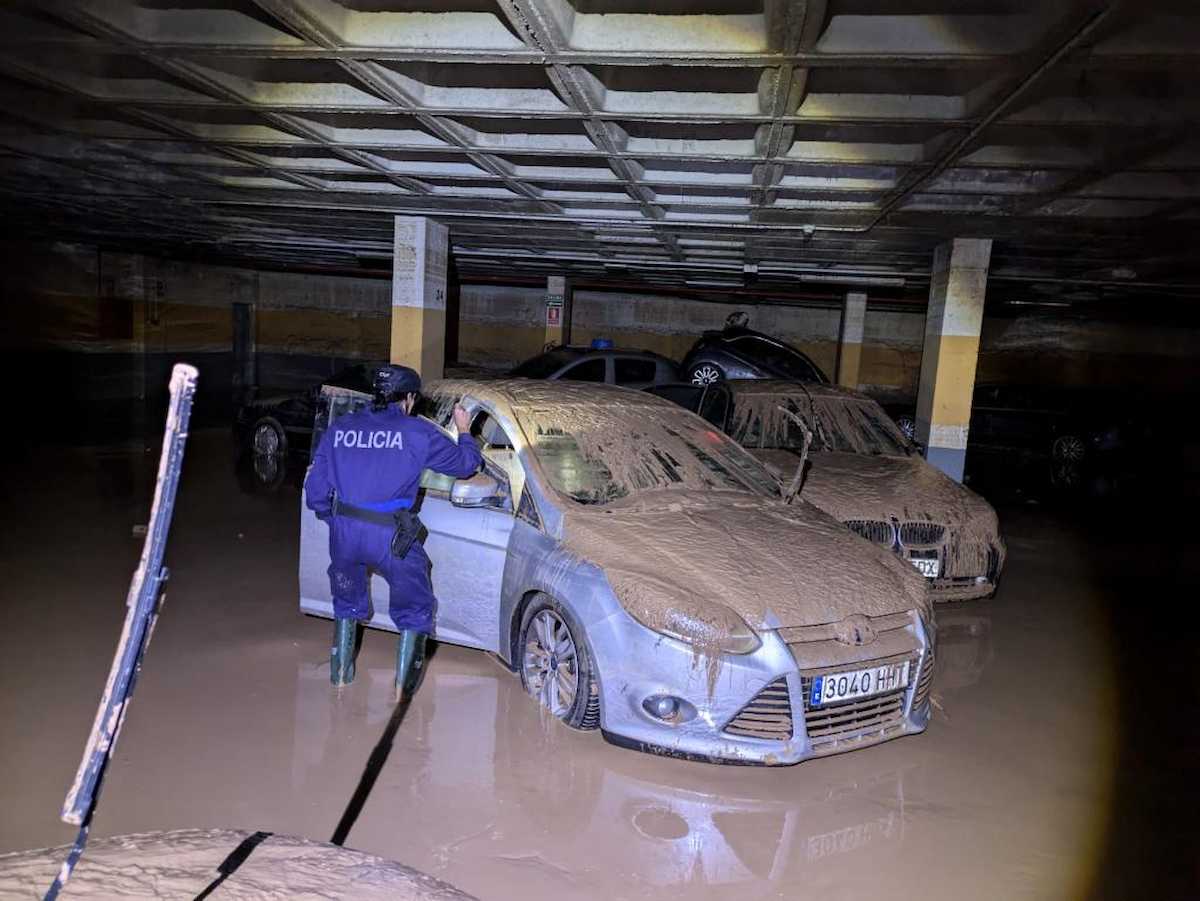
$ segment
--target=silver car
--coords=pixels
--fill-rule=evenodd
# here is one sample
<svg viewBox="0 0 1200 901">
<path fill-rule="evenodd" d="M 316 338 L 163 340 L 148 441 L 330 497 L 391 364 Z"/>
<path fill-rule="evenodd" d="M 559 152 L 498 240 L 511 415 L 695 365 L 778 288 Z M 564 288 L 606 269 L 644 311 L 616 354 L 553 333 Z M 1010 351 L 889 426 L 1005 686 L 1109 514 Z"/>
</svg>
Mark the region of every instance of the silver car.
<svg viewBox="0 0 1200 901">
<path fill-rule="evenodd" d="M 922 731 L 928 721 L 935 630 L 923 580 L 909 564 L 857 536 L 803 500 L 785 504 L 771 475 L 750 454 L 695 415 L 654 396 L 618 387 L 510 379 L 496 382 L 446 381 L 428 386 L 426 414 L 444 428 L 461 396 L 485 455 L 483 472 L 459 482 L 426 472 L 419 505 L 437 598 L 436 639 L 492 652 L 518 673 L 526 690 L 548 711 L 577 729 L 599 728 L 613 743 L 676 756 L 740 763 L 787 764 Z M 301 610 L 331 617 L 326 526 L 302 506 Z M 317 429 L 369 399 L 343 389 L 327 388 L 319 407 Z M 383 580 L 373 580 L 374 626 L 391 630 Z"/>
</svg>

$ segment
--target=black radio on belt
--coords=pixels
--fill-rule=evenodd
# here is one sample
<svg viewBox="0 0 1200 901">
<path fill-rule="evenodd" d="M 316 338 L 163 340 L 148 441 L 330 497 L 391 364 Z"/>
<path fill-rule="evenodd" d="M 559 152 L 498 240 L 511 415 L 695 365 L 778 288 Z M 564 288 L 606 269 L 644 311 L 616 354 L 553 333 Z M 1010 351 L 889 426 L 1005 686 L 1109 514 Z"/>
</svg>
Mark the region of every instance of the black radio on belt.
<svg viewBox="0 0 1200 901">
<path fill-rule="evenodd" d="M 391 552 L 394 557 L 402 559 L 406 556 L 414 542 L 418 539 L 421 528 L 420 518 L 412 510 L 398 510 L 393 513 L 396 525 L 391 542 Z"/>
</svg>

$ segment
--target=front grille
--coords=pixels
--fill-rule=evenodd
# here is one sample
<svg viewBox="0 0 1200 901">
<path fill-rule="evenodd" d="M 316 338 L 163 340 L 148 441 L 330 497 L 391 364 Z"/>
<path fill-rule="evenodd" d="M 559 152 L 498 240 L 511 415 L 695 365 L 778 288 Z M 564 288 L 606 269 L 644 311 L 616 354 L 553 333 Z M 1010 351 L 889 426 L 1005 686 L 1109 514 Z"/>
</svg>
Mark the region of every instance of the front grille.
<svg viewBox="0 0 1200 901">
<path fill-rule="evenodd" d="M 884 521 L 860 520 L 849 520 L 845 522 L 846 527 L 870 541 L 890 547 L 895 543 L 895 531 L 892 523 Z"/>
<path fill-rule="evenodd" d="M 793 735 L 793 726 L 790 696 L 785 678 L 781 677 L 761 690 L 725 727 L 724 732 L 735 736 L 770 740 L 789 741 Z"/>
<path fill-rule="evenodd" d="M 828 753 L 848 744 L 871 741 L 900 730 L 902 726 L 907 688 L 857 700 L 810 709 L 810 701 L 813 679 L 819 672 L 801 676 L 804 698 L 806 731 L 815 753 Z M 835 671 L 848 671 L 897 661 L 877 660 L 857 663 L 853 666 L 842 667 Z M 910 680 L 917 669 L 920 658 L 910 658 Z"/>
<path fill-rule="evenodd" d="M 944 537 L 946 529 L 943 525 L 927 522 L 916 521 L 901 523 L 899 531 L 901 544 L 907 547 L 940 545 Z"/>
</svg>

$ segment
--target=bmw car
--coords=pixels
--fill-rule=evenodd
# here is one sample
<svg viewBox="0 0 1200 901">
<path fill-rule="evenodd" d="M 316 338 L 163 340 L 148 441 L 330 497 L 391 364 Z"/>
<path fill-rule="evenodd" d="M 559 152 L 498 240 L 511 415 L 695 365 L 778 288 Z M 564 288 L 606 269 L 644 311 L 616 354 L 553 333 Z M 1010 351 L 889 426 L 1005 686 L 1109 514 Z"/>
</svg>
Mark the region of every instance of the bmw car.
<svg viewBox="0 0 1200 901">
<path fill-rule="evenodd" d="M 806 469 L 799 482 L 803 497 L 868 540 L 892 551 L 924 575 L 935 601 L 968 600 L 994 594 L 1006 554 L 995 511 L 987 501 L 927 463 L 914 445 L 876 402 L 863 394 L 835 386 L 772 380 L 743 380 L 702 387 L 685 384 L 648 389 L 695 412 L 745 447 L 783 482 L 789 484 L 801 464 L 806 438 L 810 441 Z"/>
<path fill-rule="evenodd" d="M 786 503 L 770 473 L 750 454 L 699 417 L 650 394 L 612 386 L 525 380 L 434 382 L 422 407 L 433 422 L 450 432 L 452 405 L 461 398 L 483 451 L 484 469 L 472 478 L 458 481 L 426 471 L 417 507 L 424 526 L 436 597 L 436 639 L 493 653 L 512 669 L 536 704 L 576 729 L 597 729 L 615 744 L 706 761 L 775 765 L 858 748 L 923 730 L 929 719 L 935 633 L 926 587 L 916 570 L 885 549 L 860 540 L 805 500 Z M 331 618 L 327 524 L 301 509 L 300 610 Z M 315 432 L 368 401 L 364 395 L 331 386 L 323 390 Z M 374 627 L 391 630 L 383 581 L 373 578 Z"/>
</svg>

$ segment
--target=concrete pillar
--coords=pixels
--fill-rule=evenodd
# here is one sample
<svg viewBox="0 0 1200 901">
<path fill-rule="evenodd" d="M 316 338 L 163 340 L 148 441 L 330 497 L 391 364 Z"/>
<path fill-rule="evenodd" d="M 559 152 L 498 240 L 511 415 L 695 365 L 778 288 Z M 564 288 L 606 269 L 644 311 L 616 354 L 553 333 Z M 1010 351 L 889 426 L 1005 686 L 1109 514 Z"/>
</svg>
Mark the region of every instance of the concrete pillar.
<svg viewBox="0 0 1200 901">
<path fill-rule="evenodd" d="M 990 239 L 955 239 L 938 247 L 935 251 L 927 313 L 916 417 L 916 439 L 926 445 L 926 458 L 933 465 L 960 482 L 963 476 L 988 270 L 992 243 Z"/>
<path fill-rule="evenodd" d="M 545 301 L 545 329 L 544 346 L 570 344 L 571 337 L 572 299 L 573 292 L 570 281 L 566 276 L 548 276 Z"/>
<path fill-rule="evenodd" d="M 861 354 L 864 329 L 867 295 L 862 292 L 848 292 L 845 298 L 840 331 L 837 368 L 837 384 L 852 389 L 857 389 L 860 381 Z"/>
<path fill-rule="evenodd" d="M 394 224 L 394 241 L 390 362 L 414 367 L 426 381 L 444 376 L 446 319 L 446 288 L 448 245 L 448 229 L 428 218 L 396 216 Z"/>
</svg>

